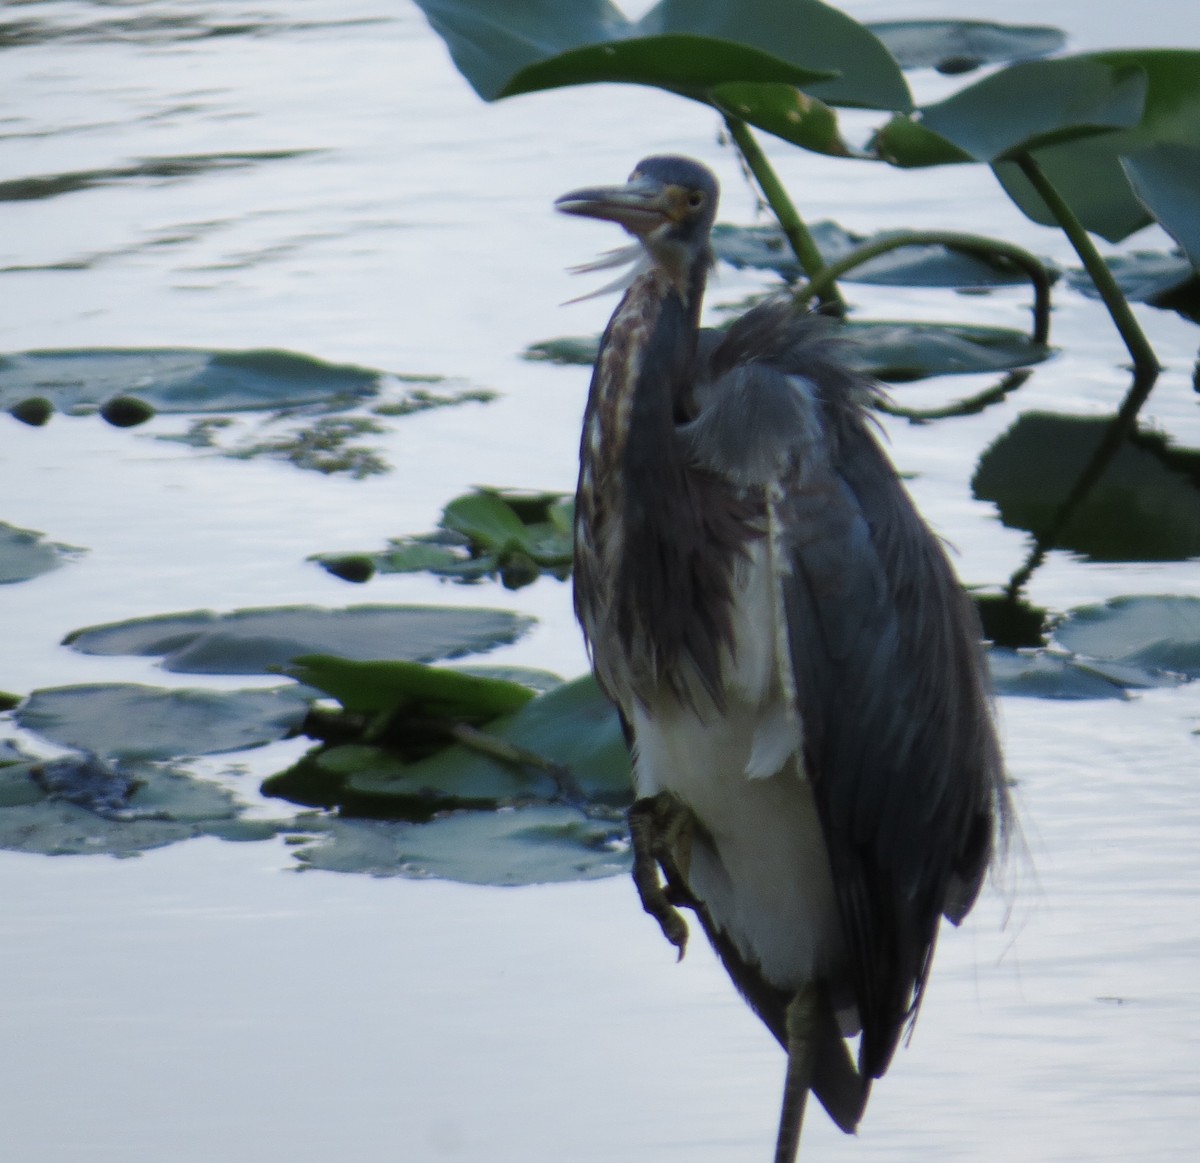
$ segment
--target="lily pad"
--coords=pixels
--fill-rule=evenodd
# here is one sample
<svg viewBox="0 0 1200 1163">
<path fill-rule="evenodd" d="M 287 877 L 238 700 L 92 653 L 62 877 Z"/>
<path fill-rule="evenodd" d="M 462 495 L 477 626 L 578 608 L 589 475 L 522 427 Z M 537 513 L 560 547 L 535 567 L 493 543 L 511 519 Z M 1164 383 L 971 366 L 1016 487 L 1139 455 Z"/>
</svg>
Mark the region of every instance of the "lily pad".
<svg viewBox="0 0 1200 1163">
<path fill-rule="evenodd" d="M 1194 270 L 1200 272 L 1200 148 L 1194 145 L 1159 144 L 1120 159 L 1135 194 L 1159 223 L 1175 240 L 1187 256 Z"/>
<path fill-rule="evenodd" d="M 938 244 L 899 248 L 874 258 L 844 274 L 840 281 L 893 286 L 940 287 L 975 290 L 988 287 L 1016 285 L 1028 282 L 1028 275 L 1013 264 L 999 259 L 991 261 L 977 254 L 957 251 Z M 740 226 L 717 224 L 711 236 L 716 257 L 738 268 L 773 269 L 790 283 L 805 275 L 780 228 L 772 225 Z M 860 246 L 897 235 L 888 231 L 869 236 L 855 234 L 828 220 L 813 223 L 809 230 L 824 261 L 828 264 L 838 261 Z"/>
<path fill-rule="evenodd" d="M 171 690 L 136 684 L 88 684 L 36 690 L 16 712 L 17 724 L 63 746 L 114 759 L 162 759 L 233 751 L 264 745 L 297 732 L 308 710 L 308 702 L 295 687 L 231 691 L 188 689 Z"/>
<path fill-rule="evenodd" d="M 1061 646 L 1102 663 L 1111 663 L 1146 671 L 1179 675 L 1189 679 L 1200 678 L 1200 598 L 1174 595 L 1128 596 L 1113 599 L 1105 604 L 1074 609 L 1055 629 L 1054 638 Z"/>
<path fill-rule="evenodd" d="M 350 402 L 375 394 L 384 373 L 354 367 L 330 364 L 292 352 L 268 350 L 232 352 L 185 349 L 66 349 L 27 352 L 0 357 L 0 408 L 9 409 L 32 397 L 47 400 L 60 411 L 75 414 L 93 413 L 115 398 L 131 399 L 163 413 L 274 409 L 317 403 Z"/>
<path fill-rule="evenodd" d="M 84 550 L 57 543 L 45 541 L 41 533 L 0 522 L 0 585 L 25 581 L 58 568 L 68 561 L 82 554 Z"/>
<path fill-rule="evenodd" d="M 362 583 L 378 572 L 391 573 L 428 572 L 469 582 L 496 575 L 507 588 L 515 589 L 533 582 L 545 572 L 563 579 L 571 572 L 573 501 L 560 493 L 525 493 L 511 490 L 477 489 L 450 502 L 443 511 L 438 532 L 393 540 L 385 551 L 375 553 L 316 555 L 313 559 L 342 579 Z"/>
<path fill-rule="evenodd" d="M 334 656 L 302 656 L 286 669 L 286 674 L 335 698 L 349 712 L 368 715 L 414 714 L 424 717 L 481 722 L 520 708 L 535 696 L 533 689 L 517 682 L 468 673 L 461 670 L 402 661 L 355 661 Z"/>
<path fill-rule="evenodd" d="M 845 324 L 841 333 L 848 341 L 842 353 L 846 362 L 864 373 L 887 382 L 902 383 L 940 375 L 1004 371 L 1036 364 L 1048 358 L 1053 349 L 1033 341 L 1024 333 L 1009 329 L 952 324 L 869 321 L 852 321 Z"/>
<path fill-rule="evenodd" d="M 1163 252 L 1134 252 L 1127 254 L 1108 256 L 1104 261 L 1126 299 L 1165 309 L 1176 310 L 1192 319 L 1200 319 L 1200 277 L 1190 261 L 1182 255 Z M 1092 298 L 1098 298 L 1099 294 L 1090 276 L 1083 268 L 1078 268 L 1067 271 L 1067 280 L 1073 288 Z"/>
<path fill-rule="evenodd" d="M 426 662 L 483 651 L 515 641 L 531 626 L 532 619 L 501 610 L 411 606 L 364 605 L 335 609 L 302 606 L 246 609 L 220 614 L 205 610 L 137 619 L 76 630 L 63 643 L 84 654 L 162 656 L 162 666 L 169 671 L 205 674 L 260 674 L 281 667 L 304 655 L 327 654 L 360 659 L 390 658 Z"/>
<path fill-rule="evenodd" d="M 803 86 L 824 102 L 887 109 L 909 109 L 912 100 L 899 68 L 876 37 L 841 11 L 814 0 L 797 0 L 784 9 L 772 0 L 744 0 L 734 8 L 721 0 L 663 0 L 638 21 L 630 21 L 609 0 L 580 0 L 567 6 L 553 0 L 417 0 L 430 23 L 446 43 L 459 70 L 484 100 L 545 88 L 602 81 L 620 81 L 655 85 L 704 100 L 706 92 L 721 83 L 768 81 Z"/>
<path fill-rule="evenodd" d="M 1085 57 L 1123 73 L 1143 73 L 1147 83 L 1143 115 L 1127 127 L 1098 136 L 1037 149 L 1033 156 L 1044 173 L 1088 230 L 1116 243 L 1152 221 L 1152 216 L 1129 182 L 1121 161 L 1163 146 L 1200 147 L 1200 50 L 1142 49 L 1096 53 Z M 995 172 L 1019 208 L 1034 221 L 1049 225 L 1057 224 L 1043 201 L 1014 162 L 998 163 Z"/>
<path fill-rule="evenodd" d="M 1059 513 L 1111 430 L 1112 420 L 1027 412 L 982 455 L 971 485 L 976 498 L 996 503 L 1003 524 L 1043 536 L 1054 530 L 1054 545 L 1097 561 L 1176 561 L 1200 556 L 1200 452 L 1175 448 L 1157 433 L 1138 432 L 1124 439 L 1091 489 L 1079 500 L 1067 520 L 1059 527 Z"/>
<path fill-rule="evenodd" d="M 1062 30 L 1049 26 L 1019 26 L 977 21 L 911 20 L 871 23 L 866 26 L 883 42 L 902 69 L 933 68 L 948 74 L 960 74 L 986 64 L 1030 59 L 1049 55 L 1065 48 L 1066 36 Z"/>
<path fill-rule="evenodd" d="M 575 809 L 559 806 L 532 806 L 496 812 L 457 812 L 423 824 L 350 820 L 330 820 L 326 835 L 294 852 L 305 867 L 373 875 L 445 879 L 469 884 L 511 886 L 596 879 L 626 873 L 630 863 L 624 819 L 592 818 Z"/>
<path fill-rule="evenodd" d="M 567 781 L 567 794 L 576 793 L 588 802 L 620 807 L 633 801 L 629 756 L 618 716 L 589 675 L 560 686 L 526 703 L 521 709 L 487 724 L 474 744 L 455 743 L 414 764 L 407 765 L 397 777 L 374 771 L 351 774 L 346 786 L 359 793 L 385 797 L 394 789 L 397 795 L 410 796 L 412 787 L 451 788 L 463 786 L 513 788 L 513 771 L 537 774 L 548 768 L 506 762 L 486 750 L 487 740 L 497 741 L 552 766 L 550 780 L 543 779 L 533 788 L 526 778 L 507 794 L 553 799 L 564 795 L 564 782 L 554 779 L 553 766 L 561 769 Z"/>
<path fill-rule="evenodd" d="M 993 649 L 987 654 L 994 693 L 1002 696 L 1065 700 L 1118 699 L 1129 698 L 1124 684 L 1096 671 L 1080 666 L 1075 660 L 1042 651 L 1032 653 L 1006 649 Z"/>
<path fill-rule="evenodd" d="M 279 822 L 241 820 L 241 809 L 229 791 L 151 762 L 113 766 L 86 754 L 53 760 L 29 760 L 0 767 L 0 849 L 55 855 L 97 855 L 130 856 L 205 834 L 232 840 L 257 840 L 272 837 L 280 830 Z"/>
</svg>

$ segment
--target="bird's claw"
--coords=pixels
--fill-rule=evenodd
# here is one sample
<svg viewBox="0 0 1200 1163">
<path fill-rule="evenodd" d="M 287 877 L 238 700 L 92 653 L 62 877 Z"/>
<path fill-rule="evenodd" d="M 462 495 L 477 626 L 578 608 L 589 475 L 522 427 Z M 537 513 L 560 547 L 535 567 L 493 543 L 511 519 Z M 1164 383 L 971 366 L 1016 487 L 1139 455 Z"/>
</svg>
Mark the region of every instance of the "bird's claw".
<svg viewBox="0 0 1200 1163">
<path fill-rule="evenodd" d="M 657 921 L 665 937 L 678 950 L 678 960 L 684 956 L 689 933 L 688 926 L 676 905 L 693 906 L 694 898 L 684 883 L 677 864 L 677 846 L 688 824 L 689 813 L 674 797 L 660 792 L 657 796 L 637 800 L 631 807 L 628 814 L 633 852 L 633 879 L 644 910 Z"/>
</svg>

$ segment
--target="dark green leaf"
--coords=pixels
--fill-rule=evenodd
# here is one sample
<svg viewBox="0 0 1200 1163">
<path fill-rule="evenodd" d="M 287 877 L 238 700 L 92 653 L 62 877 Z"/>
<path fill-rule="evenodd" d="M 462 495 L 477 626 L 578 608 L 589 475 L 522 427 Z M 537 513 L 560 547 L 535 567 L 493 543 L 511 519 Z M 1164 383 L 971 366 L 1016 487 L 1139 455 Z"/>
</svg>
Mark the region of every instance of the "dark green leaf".
<svg viewBox="0 0 1200 1163">
<path fill-rule="evenodd" d="M 593 365 L 598 351 L 599 336 L 577 336 L 542 341 L 532 344 L 522 353 L 522 357 L 531 361 L 544 361 L 564 365 Z"/>
<path fill-rule="evenodd" d="M 991 162 L 1053 144 L 1135 125 L 1142 116 L 1147 90 L 1147 77 L 1136 65 L 1116 65 L 1092 56 L 1018 63 L 993 74 L 938 103 L 919 110 L 920 124 L 980 161 Z"/>
<path fill-rule="evenodd" d="M 867 26 L 885 45 L 903 69 L 934 68 L 945 73 L 958 74 L 983 64 L 1032 59 L 1060 51 L 1065 45 L 1067 36 L 1059 29 L 1047 26 L 1022 26 L 973 21 L 913 20 L 871 23 Z"/>
<path fill-rule="evenodd" d="M 1047 699 L 1123 699 L 1128 697 L 1123 684 L 1078 664 L 1074 660 L 1043 652 L 1030 653 L 1004 649 L 993 649 L 987 653 L 993 687 L 997 695 Z"/>
<path fill-rule="evenodd" d="M 1058 529 L 1059 513 L 1109 431 L 1111 420 L 1027 412 L 983 454 L 971 484 L 975 497 L 996 503 L 1003 524 L 1043 535 L 1056 528 L 1055 545 L 1097 561 L 1172 561 L 1200 556 L 1200 453 L 1171 447 L 1161 435 L 1139 432 L 1123 442 L 1091 491 L 1079 502 L 1064 525 Z"/>
<path fill-rule="evenodd" d="M 44 541 L 41 533 L 16 527 L 0 522 L 0 584 L 25 581 L 58 568 L 67 561 L 80 555 L 85 551 L 56 543 Z"/>
<path fill-rule="evenodd" d="M 137 684 L 86 684 L 35 691 L 16 713 L 17 724 L 63 746 L 117 759 L 160 759 L 225 752 L 260 746 L 283 738 L 300 728 L 308 706 L 292 687 L 230 691 L 156 688 Z"/>
<path fill-rule="evenodd" d="M 829 106 L 791 85 L 759 83 L 733 83 L 719 85 L 710 90 L 709 99 L 719 110 L 792 143 L 814 152 L 840 157 L 859 156 L 841 137 L 836 114 Z"/>
<path fill-rule="evenodd" d="M 357 661 L 325 655 L 300 656 L 284 673 L 337 699 L 347 711 L 364 714 L 391 714 L 402 712 L 415 716 L 480 722 L 517 709 L 534 697 L 532 689 L 519 683 L 474 675 L 453 669 L 402 661 Z"/>
<path fill-rule="evenodd" d="M 1200 272 L 1200 147 L 1195 145 L 1161 144 L 1144 149 L 1123 158 L 1122 163 L 1136 195 L 1158 222 L 1176 241 L 1188 257 L 1193 267 Z"/>
<path fill-rule="evenodd" d="M 284 607 L 238 610 L 225 615 L 201 611 L 139 619 L 78 630 L 70 633 L 64 643 L 85 654 L 161 656 L 166 670 L 190 673 L 229 674 L 265 673 L 307 654 L 328 654 L 361 659 L 389 658 L 426 662 L 482 651 L 514 641 L 531 626 L 531 619 L 500 610 L 434 607 L 365 605 L 332 610 L 314 607 Z"/>
<path fill-rule="evenodd" d="M 487 724 L 485 733 L 565 768 L 574 786 L 590 800 L 621 806 L 632 800 L 632 788 L 628 753 L 617 714 L 589 676 L 560 686 L 528 702 L 518 711 Z M 512 773 L 513 766 L 465 745 L 458 743 L 404 769 L 404 788 L 415 785 L 436 788 L 468 781 L 492 782 Z M 353 776 L 348 784 L 355 791 L 377 795 L 387 794 L 387 780 Z"/>
<path fill-rule="evenodd" d="M 972 155 L 907 114 L 896 114 L 876 132 L 870 144 L 871 152 L 888 163 L 903 168 L 914 168 L 974 162 Z"/>
<path fill-rule="evenodd" d="M 1200 148 L 1200 50 L 1131 50 L 1092 54 L 1087 58 L 1120 70 L 1143 70 L 1149 83 L 1141 122 L 1125 130 L 1037 150 L 1034 156 L 1041 168 L 1087 229 L 1116 243 L 1153 220 L 1129 184 L 1120 159 L 1163 144 Z M 1053 216 L 1014 163 L 997 164 L 996 173 L 1023 212 L 1037 222 L 1054 226 Z"/>
<path fill-rule="evenodd" d="M 602 82 L 621 82 L 651 85 L 699 100 L 706 100 L 710 89 L 730 81 L 740 81 L 802 85 L 832 76 L 829 71 L 806 69 L 749 47 L 700 36 L 681 34 L 624 39 L 579 48 L 526 67 L 514 74 L 497 96 L 503 97 L 547 89 Z"/>
</svg>

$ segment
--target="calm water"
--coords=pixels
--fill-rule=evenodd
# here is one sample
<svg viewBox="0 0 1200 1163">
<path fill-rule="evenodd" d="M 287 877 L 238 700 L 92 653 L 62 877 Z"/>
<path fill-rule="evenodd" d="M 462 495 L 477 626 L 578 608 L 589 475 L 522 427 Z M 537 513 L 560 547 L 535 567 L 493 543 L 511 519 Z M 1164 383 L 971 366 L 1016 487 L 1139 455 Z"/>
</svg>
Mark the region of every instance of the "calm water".
<svg viewBox="0 0 1200 1163">
<path fill-rule="evenodd" d="M 365 549 L 432 526 L 446 500 L 475 483 L 569 490 L 587 372 L 520 361 L 530 341 L 599 330 L 612 300 L 560 307 L 583 289 L 563 268 L 615 243 L 608 231 L 555 217 L 548 205 L 565 188 L 621 177 L 642 154 L 671 149 L 704 157 L 722 176 L 726 219 L 750 222 L 754 206 L 708 112 L 650 91 L 598 88 L 481 106 L 414 8 L 373 0 L 200 3 L 22 3 L 2 12 L 18 28 L 0 54 L 0 181 L 66 175 L 74 191 L 2 204 L 0 351 L 89 346 L 279 347 L 398 372 L 438 373 L 502 393 L 497 403 L 407 417 L 376 441 L 395 470 L 364 482 L 322 478 L 268 461 L 224 461 L 153 437 L 184 430 L 181 416 L 120 432 L 93 418 L 58 418 L 41 431 L 3 423 L 2 519 L 91 551 L 79 563 L 0 593 L 6 690 L 91 681 L 173 682 L 146 660 L 74 656 L 57 645 L 71 628 L 153 613 L 295 602 L 424 601 L 507 606 L 537 615 L 538 630 L 493 657 L 574 676 L 586 667 L 565 587 L 546 580 L 516 594 L 391 576 L 354 590 L 303 561 L 312 552 Z M 698 942 L 678 967 L 622 881 L 509 891 L 315 874 L 292 876 L 285 846 L 197 841 L 128 861 L 0 855 L 0 1115 L 7 1158 L 46 1161 L 440 1160 L 711 1163 L 769 1158 L 782 1057 Z M 836 1160 L 1189 1160 L 1200 1157 L 1200 687 L 1191 685 L 1116 702 L 1003 701 L 1002 718 L 1030 854 L 959 932 L 947 933 L 915 1039 L 877 1091 L 858 1139 L 843 1139 L 815 1110 L 804 1137 L 809 1157 Z M 955 544 L 964 581 L 996 585 L 1022 564 L 1027 540 L 969 494 L 977 456 L 1026 409 L 1103 415 L 1125 392 L 1124 351 L 1094 305 L 1060 290 L 1053 336 L 1065 351 L 1004 404 L 976 417 L 921 428 L 889 424 L 893 454 L 927 516 Z M 1067 263 L 1065 244 L 1019 217 L 983 172 L 895 174 L 776 150 L 780 170 L 810 218 L 833 216 L 853 230 L 929 225 L 984 229 Z M 1078 49 L 1131 44 L 1200 45 L 1200 15 L 1190 0 L 1127 5 L 1055 1 L 1005 5 L 1004 19 L 1058 22 Z M 1198 563 L 1101 565 L 1058 553 L 1033 578 L 1031 600 L 1056 611 L 1126 593 L 1200 594 Z M 1186 448 L 1200 448 L 1200 417 L 1190 380 L 1198 332 L 1171 315 L 1140 312 L 1167 367 L 1143 416 Z M 903 315 L 1024 326 L 1025 292 L 979 298 L 906 291 Z M 245 795 L 298 751 L 287 744 L 212 767 Z M 849 7 L 865 19 L 944 14 L 941 5 L 861 3 Z M 895 291 L 854 287 L 863 316 L 897 314 Z M 985 385 L 971 380 L 912 388 L 911 399 L 929 404 Z M 149 176 L 146 159 L 205 158 L 188 177 Z M 734 300 L 761 281 L 724 270 L 712 298 Z M 1148 231 L 1122 249 L 1163 245 Z M 948 83 L 919 76 L 922 96 Z"/>
</svg>

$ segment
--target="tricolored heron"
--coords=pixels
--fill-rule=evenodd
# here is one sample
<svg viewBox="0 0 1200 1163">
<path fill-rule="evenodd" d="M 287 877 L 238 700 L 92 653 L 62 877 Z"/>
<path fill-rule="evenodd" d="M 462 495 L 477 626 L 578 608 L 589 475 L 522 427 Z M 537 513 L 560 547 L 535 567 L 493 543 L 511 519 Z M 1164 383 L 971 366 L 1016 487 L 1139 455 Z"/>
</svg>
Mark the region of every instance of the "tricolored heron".
<svg viewBox="0 0 1200 1163">
<path fill-rule="evenodd" d="M 923 997 L 941 916 L 958 923 L 973 905 L 1010 811 L 981 651 L 979 623 L 939 541 L 921 519 L 874 435 L 866 411 L 878 389 L 845 366 L 825 326 L 782 299 L 753 308 L 721 334 L 699 329 L 719 186 L 709 169 L 685 157 L 658 156 L 640 162 L 625 186 L 580 189 L 557 199 L 561 212 L 617 222 L 641 244 L 636 271 L 601 340 L 584 417 L 575 527 L 575 604 L 599 683 L 619 710 L 632 752 L 637 799 L 630 814 L 635 878 L 643 903 L 682 953 L 688 930 L 676 906 L 692 908 L 740 991 L 789 1054 L 775 1161 L 793 1163 L 809 1089 L 844 1131 L 856 1129 L 873 1081 L 884 1074 Z M 847 1042 L 858 1033 L 857 1062 Z"/>
</svg>

